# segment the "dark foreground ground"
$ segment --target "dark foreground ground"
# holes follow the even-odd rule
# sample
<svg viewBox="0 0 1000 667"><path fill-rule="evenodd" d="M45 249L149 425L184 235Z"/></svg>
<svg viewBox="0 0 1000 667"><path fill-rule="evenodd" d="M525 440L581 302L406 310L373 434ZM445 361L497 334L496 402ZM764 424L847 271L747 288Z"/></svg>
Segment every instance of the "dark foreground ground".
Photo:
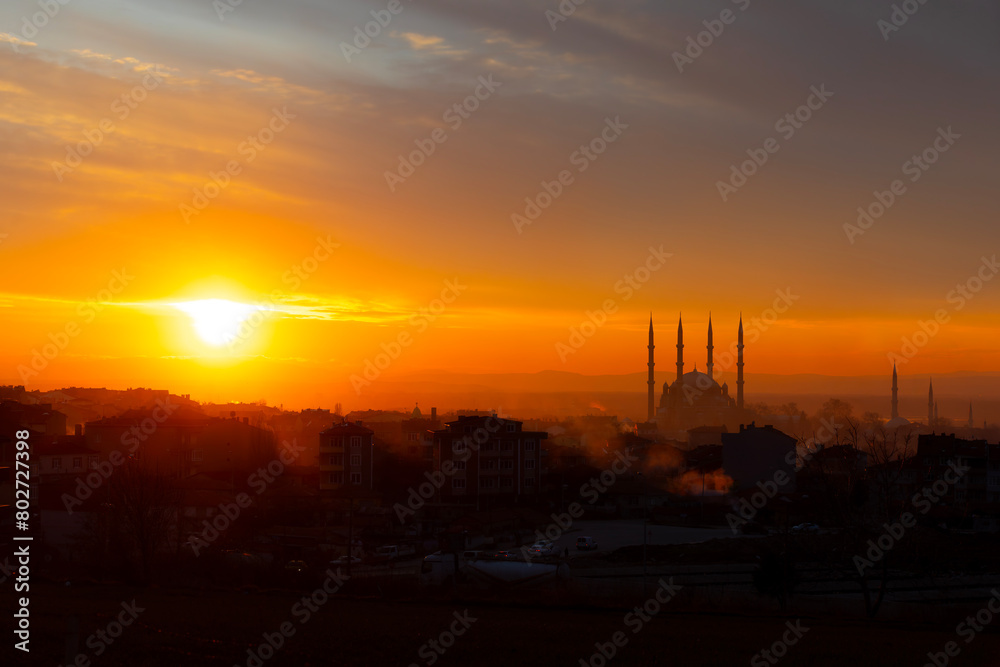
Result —
<svg viewBox="0 0 1000 667"><path fill-rule="evenodd" d="M775 665L755 655L781 639L789 619L779 616L744 616L671 611L669 603L636 633L638 616L626 623L627 609L587 608L451 601L390 601L333 596L315 612L293 611L304 593L191 592L153 588L133 589L123 586L62 586L42 584L32 586L32 650L29 657L14 650L7 631L0 664L61 665L64 661L70 618L79 618L78 651L95 666L262 665L442 665L558 665L605 664L598 658L591 659L596 643L608 643L619 630L627 640L608 665ZM930 664L927 653L940 653L951 640L961 648L958 657L938 656L938 665L1000 665L1000 615L968 643L951 627L904 626L898 623L803 617L800 626L809 630L776 663L783 665L903 665L914 667ZM258 649L265 633L275 633L285 621L295 630L280 649L264 661L248 660L248 648ZM110 645L89 636L108 627L133 599L142 612ZM424 644L438 637L467 609L470 627L440 656Z"/></svg>

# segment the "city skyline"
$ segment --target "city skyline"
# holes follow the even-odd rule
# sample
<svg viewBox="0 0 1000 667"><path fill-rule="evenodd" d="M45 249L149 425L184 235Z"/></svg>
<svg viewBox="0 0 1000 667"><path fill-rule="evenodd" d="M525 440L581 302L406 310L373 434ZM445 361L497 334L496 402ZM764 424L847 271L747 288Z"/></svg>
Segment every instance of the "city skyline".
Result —
<svg viewBox="0 0 1000 667"><path fill-rule="evenodd" d="M115 665L540 665L897 665L995 664L1000 644L1000 241L996 226L1000 101L1000 2L907 0L282 0L6 0L0 4L0 431L0 582L16 592L7 650L16 664Z"/></svg>
<svg viewBox="0 0 1000 667"><path fill-rule="evenodd" d="M631 372L643 365L634 341L649 317L691 312L690 326L702 330L710 307L718 321L760 321L751 367L772 374L877 375L897 364L909 375L1000 370L994 339L1000 293L991 280L998 269L990 239L993 186L988 179L997 98L989 79L996 53L969 39L997 21L995 8L928 8L897 30L884 29L882 8L821 2L789 12L739 1L720 25L718 7L584 6L558 20L527 4L504 11L441 2L403 8L366 41L357 36L381 9L350 3L315 10L184 3L167 15L152 2L136 2L117 15L105 1L64 7L43 22L22 2L1 9L5 138L13 148L0 161L8 210L0 232L0 304L8 321L0 354L0 382L41 388L74 384L179 386L207 397L309 404L330 385L354 393L350 379L402 336L412 342L378 376L383 380L429 370L469 373L566 371L590 375ZM596 319L604 323L576 349L572 333ZM67 344L53 359L31 360L65 335ZM229 345L241 319L268 315ZM823 20L824 30L783 29ZM928 89L953 105L927 104ZM197 48L185 48L180 33L197 36ZM292 34L304 50L293 54L285 42ZM702 33L710 46L689 46ZM236 58L244 42L258 47Z"/></svg>

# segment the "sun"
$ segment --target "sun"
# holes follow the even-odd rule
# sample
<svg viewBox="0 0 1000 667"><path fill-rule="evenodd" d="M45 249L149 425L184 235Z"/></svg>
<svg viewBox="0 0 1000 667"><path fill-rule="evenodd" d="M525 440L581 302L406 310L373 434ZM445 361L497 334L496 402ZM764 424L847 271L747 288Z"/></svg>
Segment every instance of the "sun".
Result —
<svg viewBox="0 0 1000 667"><path fill-rule="evenodd" d="M191 319L195 330L205 343L215 346L221 346L231 343L244 333L247 327L242 325L257 311L263 310L262 307L221 299L204 299L169 304L188 315Z"/></svg>

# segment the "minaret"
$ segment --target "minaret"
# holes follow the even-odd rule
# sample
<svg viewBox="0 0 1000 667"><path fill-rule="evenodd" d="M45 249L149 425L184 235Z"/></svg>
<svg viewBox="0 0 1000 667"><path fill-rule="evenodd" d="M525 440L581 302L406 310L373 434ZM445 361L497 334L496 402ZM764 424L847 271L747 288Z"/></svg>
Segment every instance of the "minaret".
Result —
<svg viewBox="0 0 1000 667"><path fill-rule="evenodd" d="M713 369L714 371L713 354L713 334L711 317L711 313L710 315L708 327L707 364L707 374L710 378L714 379Z"/></svg>
<svg viewBox="0 0 1000 667"><path fill-rule="evenodd" d="M939 417L938 408L938 404L935 400L934 407L934 421L938 423Z"/></svg>
<svg viewBox="0 0 1000 667"><path fill-rule="evenodd" d="M679 321L677 339L677 360L676 364L677 370L677 382L682 382L683 372L683 339L682 318L679 316Z"/></svg>
<svg viewBox="0 0 1000 667"><path fill-rule="evenodd" d="M654 417L654 340L652 317L650 314L650 319L648 337L648 394L647 421L652 421Z"/></svg>
<svg viewBox="0 0 1000 667"><path fill-rule="evenodd" d="M737 408L741 410L744 406L744 360L743 351L744 347L743 338L743 333L742 316L740 315L738 338L737 383Z"/></svg>
<svg viewBox="0 0 1000 667"><path fill-rule="evenodd" d="M898 386L896 366L894 362L893 368L892 385L891 419L895 419L899 417L898 410Z"/></svg>
<svg viewBox="0 0 1000 667"><path fill-rule="evenodd" d="M928 426L932 426L934 419L934 409L935 405L933 395L933 383L930 379L929 391L928 404Z"/></svg>

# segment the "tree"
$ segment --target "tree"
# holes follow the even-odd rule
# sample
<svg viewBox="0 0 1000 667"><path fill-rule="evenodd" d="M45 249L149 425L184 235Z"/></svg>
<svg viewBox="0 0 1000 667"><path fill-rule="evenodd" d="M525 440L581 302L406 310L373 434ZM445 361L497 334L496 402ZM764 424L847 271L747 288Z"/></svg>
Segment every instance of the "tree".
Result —
<svg viewBox="0 0 1000 667"><path fill-rule="evenodd" d="M748 403L746 406L748 410L757 415L765 415L774 414L775 412L774 408L763 402L757 403Z"/></svg>
<svg viewBox="0 0 1000 667"><path fill-rule="evenodd" d="M817 419L826 419L831 420L837 423L845 423L851 418L853 410L852 405L837 398L831 398L824 403L817 414Z"/></svg>
<svg viewBox="0 0 1000 667"><path fill-rule="evenodd" d="M861 425L866 429L875 429L883 424L879 413L871 411L866 411L861 418Z"/></svg>
<svg viewBox="0 0 1000 667"><path fill-rule="evenodd" d="M838 505L836 515L840 523L839 548L828 551L828 560L837 575L855 582L861 589L867 616L876 616L888 592L891 579L890 564L899 559L894 550L901 552L907 547L899 544L906 536L894 541L892 548L875 552L872 546L886 530L887 524L896 524L907 507L908 495L904 486L907 463L913 454L913 437L911 432L897 429L887 430L881 425L866 429L856 420L848 419L842 433L843 443L854 451L867 456L865 479L856 479L851 474L846 492L834 497ZM820 474L832 473L821 469ZM870 574L874 572L876 576L873 581ZM871 554L875 559L869 560Z"/></svg>
<svg viewBox="0 0 1000 667"><path fill-rule="evenodd" d="M167 541L171 525L176 515L176 498L172 483L159 471L151 468L139 457L132 456L128 458L117 468L109 479L107 510L114 522L120 529L127 558L132 559L137 579L143 583L149 583L152 578L153 561L156 553Z"/></svg>
<svg viewBox="0 0 1000 667"><path fill-rule="evenodd" d="M780 405L777 409L777 414L792 416L806 417L806 413L799 408L795 402L791 402Z"/></svg>

